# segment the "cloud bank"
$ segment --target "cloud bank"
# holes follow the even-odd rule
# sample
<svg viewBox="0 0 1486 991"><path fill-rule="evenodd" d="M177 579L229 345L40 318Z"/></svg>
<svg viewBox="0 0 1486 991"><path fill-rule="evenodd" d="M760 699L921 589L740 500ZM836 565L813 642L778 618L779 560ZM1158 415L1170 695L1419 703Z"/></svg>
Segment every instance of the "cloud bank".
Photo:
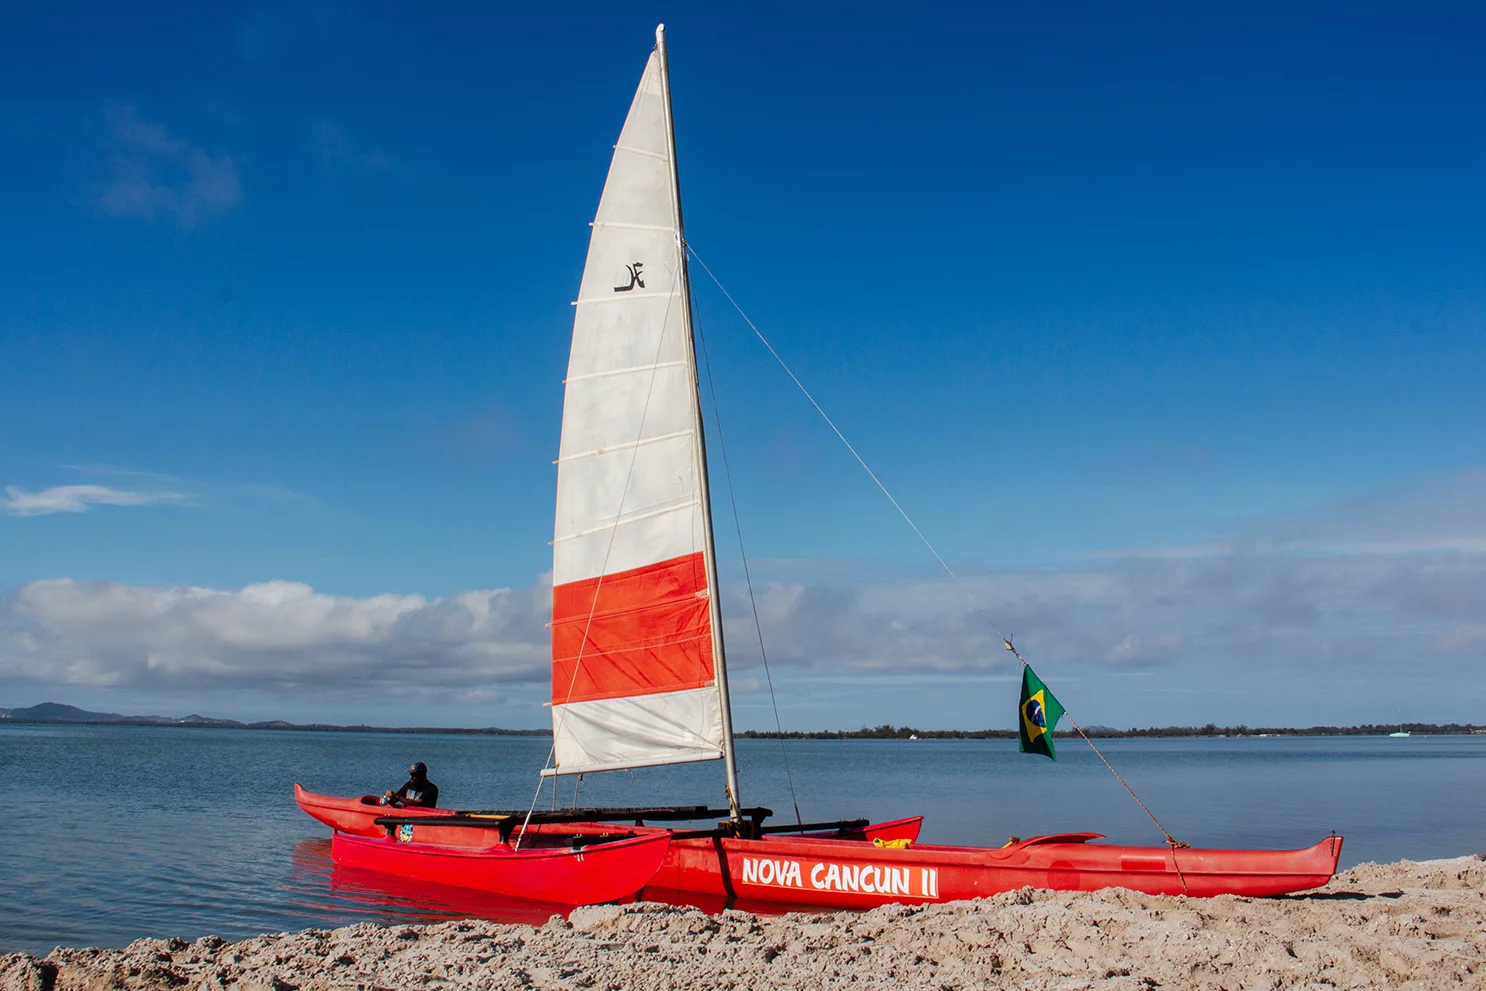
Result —
<svg viewBox="0 0 1486 991"><path fill-rule="evenodd" d="M809 580L755 582L764 637L783 708L804 707L810 727L888 720L968 726L1009 723L960 686L1017 674L983 607L1089 721L1165 724L1214 720L1259 724L1386 721L1406 702L1412 719L1486 723L1486 476L1465 476L1433 495L1350 505L1311 520L1287 520L1237 541L1171 554L1158 549L1097 558L1082 570L969 575L962 596L948 580L858 581L842 566L832 578L812 564ZM530 725L540 725L548 671L549 583L428 598L416 595L332 597L295 582L273 581L230 592L196 588L156 589L55 578L24 584L0 596L0 689L63 697L70 687L170 691L199 700L198 709L239 689L367 702L403 697L477 703L514 690ZM724 583L730 665L741 697L763 680L750 609L739 583ZM854 708L850 698L877 691L877 710Z"/></svg>
<svg viewBox="0 0 1486 991"><path fill-rule="evenodd" d="M431 687L464 689L504 682L530 682L546 676L546 628L551 591L544 586L463 593L430 600L418 595L384 595L360 598L326 596L299 582L269 581L231 592L189 587L161 589L50 578L27 583L0 597L0 678L61 688L105 686L205 691L247 688L284 692L309 689L361 695Z"/></svg>

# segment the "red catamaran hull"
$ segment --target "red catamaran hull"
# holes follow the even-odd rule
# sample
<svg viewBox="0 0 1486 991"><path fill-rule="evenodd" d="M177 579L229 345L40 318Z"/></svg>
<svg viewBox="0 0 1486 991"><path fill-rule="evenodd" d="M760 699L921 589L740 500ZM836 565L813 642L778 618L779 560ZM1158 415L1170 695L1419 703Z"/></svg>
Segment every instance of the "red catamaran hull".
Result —
<svg viewBox="0 0 1486 991"><path fill-rule="evenodd" d="M785 842L724 839L708 841L709 849L678 842L644 894L666 900L687 893L810 907L869 908L888 903L930 903L984 897L1024 887L1077 891L1119 887L1154 894L1206 897L1227 894L1262 898L1318 887L1334 876L1343 838L1330 836L1310 848L1288 851L1139 847L1090 843L1101 834L1079 833L1032 838L1000 849L921 845L892 849L836 840L797 838Z"/></svg>
<svg viewBox="0 0 1486 991"><path fill-rule="evenodd" d="M841 838L834 834L774 835L762 839L698 838L672 840L653 876L642 882L645 897L684 902L690 896L804 907L868 908L893 902L924 903L983 897L1023 887L1075 890L1121 887L1153 894L1271 896L1323 886L1336 871L1343 838L1330 836L1309 849L1283 851L1134 847L1093 843L1101 834L1082 833L1037 837L998 849L914 844L903 850L877 846L867 841L916 840L922 817L870 825ZM343 833L382 837L386 831L371 821L388 810L359 799L317 795L296 786L296 799L306 812ZM420 848L476 850L502 847L498 831L439 826L435 817L449 810L403 810L395 813L424 812L432 821L412 827ZM641 836L670 833L663 829L612 824L579 823L535 826L528 832L535 842L569 842L573 836ZM542 898L568 904L577 893L557 891ZM458 877L443 883L480 888ZM405 873L388 860L383 872Z"/></svg>
<svg viewBox="0 0 1486 991"><path fill-rule="evenodd" d="M506 843L474 848L356 836L338 832L332 837L332 858L337 864L436 883L479 890L501 895L574 906L612 901L635 895L654 875L665 858L671 840L666 830L574 849L569 845L550 847L533 846L516 850Z"/></svg>

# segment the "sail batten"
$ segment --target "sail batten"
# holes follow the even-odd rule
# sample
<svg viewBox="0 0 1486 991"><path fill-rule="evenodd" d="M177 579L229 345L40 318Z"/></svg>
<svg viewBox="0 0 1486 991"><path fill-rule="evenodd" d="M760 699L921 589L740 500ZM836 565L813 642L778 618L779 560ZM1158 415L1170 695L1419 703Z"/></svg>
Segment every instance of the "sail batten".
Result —
<svg viewBox="0 0 1486 991"><path fill-rule="evenodd" d="M574 376L564 380L564 385L571 381L580 381L620 375L649 373L661 368L684 366L685 362L676 361L629 368L616 368Z"/></svg>
<svg viewBox="0 0 1486 991"><path fill-rule="evenodd" d="M600 456L604 454L633 449L649 444L657 443L680 438L690 439L695 435L693 430L684 430L669 434L646 438L627 443L614 444L608 447L561 456L557 463L562 463L575 460Z"/></svg>
<svg viewBox="0 0 1486 991"><path fill-rule="evenodd" d="M653 292L639 292L627 297L601 296L577 300L571 305L631 303L637 300L664 298L679 298L682 294L678 291L657 291ZM606 230L612 225L605 225Z"/></svg>
<svg viewBox="0 0 1486 991"><path fill-rule="evenodd" d="M695 358L690 347L680 229L659 53L648 62L614 151L607 180L591 230L588 256L575 305L573 342L567 371L553 547L552 696L556 774L719 758L725 749L725 722L717 684L703 467L699 453Z"/></svg>
<svg viewBox="0 0 1486 991"><path fill-rule="evenodd" d="M627 513L620 522L630 523L672 513L687 511L694 512L700 507L695 498L679 504L649 509L644 512ZM585 531L560 535L554 538L554 545L563 541L569 541L614 529L614 524L610 522Z"/></svg>

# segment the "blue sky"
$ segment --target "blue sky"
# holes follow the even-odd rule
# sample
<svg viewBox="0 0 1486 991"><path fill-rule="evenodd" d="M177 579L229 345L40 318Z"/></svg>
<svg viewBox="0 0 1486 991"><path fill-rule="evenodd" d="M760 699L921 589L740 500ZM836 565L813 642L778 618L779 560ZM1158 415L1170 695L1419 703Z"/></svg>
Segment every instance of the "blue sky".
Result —
<svg viewBox="0 0 1486 991"><path fill-rule="evenodd" d="M1320 6L1003 8L576 6L559 16L474 7L421 16L402 5L156 5L144 10L77 4L10 13L0 56L0 491L0 706L54 699L114 710L417 723L538 725L557 433L573 297L607 160L659 20L668 22L683 189L690 240L1002 625L1085 723L1356 722L1408 718L1486 722L1486 403L1486 78L1478 55L1486 19L1465 4L1376 11ZM787 725L1010 726L1014 673L929 557L708 282L696 291ZM736 626L739 725L770 724L747 628ZM731 616L744 619L734 547L723 542ZM1265 691L1253 675L1271 671L1291 687Z"/></svg>

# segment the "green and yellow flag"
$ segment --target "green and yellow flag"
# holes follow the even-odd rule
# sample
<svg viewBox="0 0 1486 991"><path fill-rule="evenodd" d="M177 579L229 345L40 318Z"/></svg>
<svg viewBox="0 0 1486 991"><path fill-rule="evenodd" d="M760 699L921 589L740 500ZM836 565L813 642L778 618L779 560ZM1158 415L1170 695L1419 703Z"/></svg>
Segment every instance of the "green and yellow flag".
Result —
<svg viewBox="0 0 1486 991"><path fill-rule="evenodd" d="M1020 752L1042 754L1056 760L1052 733L1065 710L1028 665L1024 666L1018 717Z"/></svg>

